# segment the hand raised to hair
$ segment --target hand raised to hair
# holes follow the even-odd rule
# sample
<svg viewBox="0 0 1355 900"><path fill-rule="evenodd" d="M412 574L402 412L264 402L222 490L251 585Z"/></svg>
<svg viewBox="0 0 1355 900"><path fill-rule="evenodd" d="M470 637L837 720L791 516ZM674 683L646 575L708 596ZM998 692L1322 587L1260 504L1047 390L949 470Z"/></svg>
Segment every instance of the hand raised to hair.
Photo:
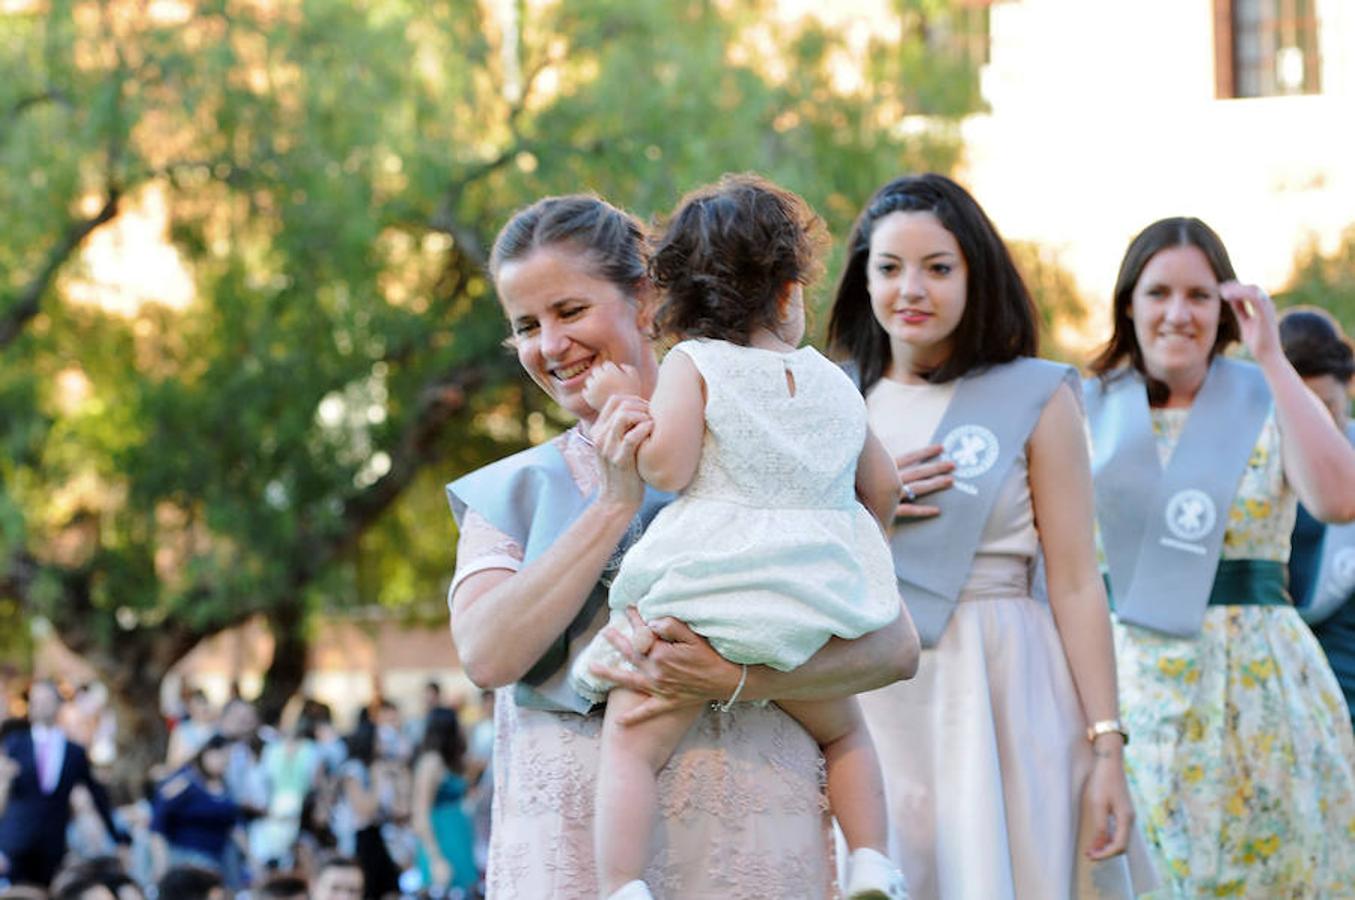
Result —
<svg viewBox="0 0 1355 900"><path fill-rule="evenodd" d="M1231 306L1238 323L1242 340L1253 358L1260 364L1282 352L1276 313L1273 302L1263 289L1256 285L1229 281L1220 285L1219 292L1222 299Z"/></svg>
<svg viewBox="0 0 1355 900"><path fill-rule="evenodd" d="M594 409L600 411L610 398L622 395L642 396L643 386L637 367L627 364L618 364L609 361L593 367L585 384L583 393L585 401Z"/></svg>

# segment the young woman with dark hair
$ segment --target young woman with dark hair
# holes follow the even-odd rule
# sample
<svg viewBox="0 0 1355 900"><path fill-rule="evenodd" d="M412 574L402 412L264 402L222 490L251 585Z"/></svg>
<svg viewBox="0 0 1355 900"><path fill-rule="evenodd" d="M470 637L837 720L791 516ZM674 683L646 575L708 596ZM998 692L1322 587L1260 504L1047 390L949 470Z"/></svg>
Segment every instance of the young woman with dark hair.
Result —
<svg viewBox="0 0 1355 900"><path fill-rule="evenodd" d="M163 872L167 868L182 865L200 866L219 873L223 868L226 848L233 832L243 819L242 807L229 796L224 779L229 755L228 741L220 735L213 735L180 770L157 786L152 802L151 830L163 840L168 855L157 860L157 870Z"/></svg>
<svg viewBox="0 0 1355 900"><path fill-rule="evenodd" d="M1175 896L1338 896L1355 884L1355 846L1348 831L1355 818L1355 745L1336 679L1286 593L1286 570L1297 495L1324 522L1355 518L1355 451L1285 357L1273 305L1261 288L1239 283L1220 237L1196 218L1155 221L1130 242L1116 280L1112 338L1094 361L1086 390L1099 534L1115 611L1114 630L1128 732L1127 771L1159 868ZM1226 358L1224 351L1240 337L1255 363Z"/></svg>
<svg viewBox="0 0 1355 900"><path fill-rule="evenodd" d="M1031 298L995 227L967 191L944 176L928 174L892 180L873 196L854 228L829 322L830 347L854 369L866 398L871 426L895 457L905 494L892 540L894 572L925 646L916 678L860 697L883 764L896 852L916 898L1125 896L1144 887L1151 874L1140 870L1137 884L1121 856L1137 834L1121 757L1123 744L1108 614L1092 541L1092 487L1074 371L1037 359L1036 314Z"/></svg>
<svg viewBox="0 0 1355 900"><path fill-rule="evenodd" d="M474 831L471 820L463 806L468 789L464 774L466 745L456 712L449 708L433 708L427 716L423 741L415 761L413 785L412 828L419 840L418 864L425 887L444 895L452 888L459 888L468 898L478 885L479 875L474 858Z"/></svg>

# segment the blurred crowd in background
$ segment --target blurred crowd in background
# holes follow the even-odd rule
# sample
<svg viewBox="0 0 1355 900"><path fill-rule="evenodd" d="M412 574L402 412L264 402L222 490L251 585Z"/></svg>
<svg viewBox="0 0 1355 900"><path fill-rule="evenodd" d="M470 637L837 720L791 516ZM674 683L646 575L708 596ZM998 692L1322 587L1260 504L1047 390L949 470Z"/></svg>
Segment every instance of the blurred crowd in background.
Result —
<svg viewBox="0 0 1355 900"><path fill-rule="evenodd" d="M116 724L99 685L68 687L37 680L7 703L8 717L0 727L0 899L63 900L307 897L324 898L479 897L488 839L494 694L485 691L474 704L446 697L435 681L424 686L421 709L404 709L381 697L362 709L350 729L340 729L328 705L298 697L274 723L262 723L254 705L236 695L218 708L201 690L189 688L168 715L170 734L165 760L147 770L137 791L109 779L116 756Z"/></svg>

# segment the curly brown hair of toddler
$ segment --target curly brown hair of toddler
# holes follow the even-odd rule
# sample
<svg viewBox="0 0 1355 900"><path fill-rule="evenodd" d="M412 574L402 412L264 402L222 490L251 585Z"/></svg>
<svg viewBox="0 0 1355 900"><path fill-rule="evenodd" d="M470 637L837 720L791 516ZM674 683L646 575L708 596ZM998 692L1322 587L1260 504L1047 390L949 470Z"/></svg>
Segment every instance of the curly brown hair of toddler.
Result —
<svg viewBox="0 0 1355 900"><path fill-rule="evenodd" d="M655 319L659 335L689 338L714 338L744 345L759 326L775 330L779 320L780 303L789 282L809 286L822 272L822 255L828 239L824 222L801 197L755 174L724 175L717 183L692 191L681 200L654 246L649 263L650 278L663 297Z"/></svg>

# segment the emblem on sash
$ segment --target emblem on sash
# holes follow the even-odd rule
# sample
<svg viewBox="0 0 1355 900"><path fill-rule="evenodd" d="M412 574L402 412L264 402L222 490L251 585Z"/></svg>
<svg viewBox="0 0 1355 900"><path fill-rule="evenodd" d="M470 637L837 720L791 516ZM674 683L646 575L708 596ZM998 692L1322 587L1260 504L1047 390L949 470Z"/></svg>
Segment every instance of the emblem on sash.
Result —
<svg viewBox="0 0 1355 900"><path fill-rule="evenodd" d="M1331 559L1328 583L1331 589L1338 593L1348 593L1355 589L1355 547L1344 547L1336 552Z"/></svg>
<svg viewBox="0 0 1355 900"><path fill-rule="evenodd" d="M1166 525L1171 533L1178 538L1185 541L1199 541L1208 535L1213 529L1217 520L1215 505L1209 495L1198 489L1185 489L1174 494L1167 503L1165 514Z"/></svg>
<svg viewBox="0 0 1355 900"><path fill-rule="evenodd" d="M942 442L944 456L955 462L954 478L959 479L972 479L981 476L993 467L997 460L1000 448L998 439L992 431L980 425L968 424L956 427L947 434Z"/></svg>

